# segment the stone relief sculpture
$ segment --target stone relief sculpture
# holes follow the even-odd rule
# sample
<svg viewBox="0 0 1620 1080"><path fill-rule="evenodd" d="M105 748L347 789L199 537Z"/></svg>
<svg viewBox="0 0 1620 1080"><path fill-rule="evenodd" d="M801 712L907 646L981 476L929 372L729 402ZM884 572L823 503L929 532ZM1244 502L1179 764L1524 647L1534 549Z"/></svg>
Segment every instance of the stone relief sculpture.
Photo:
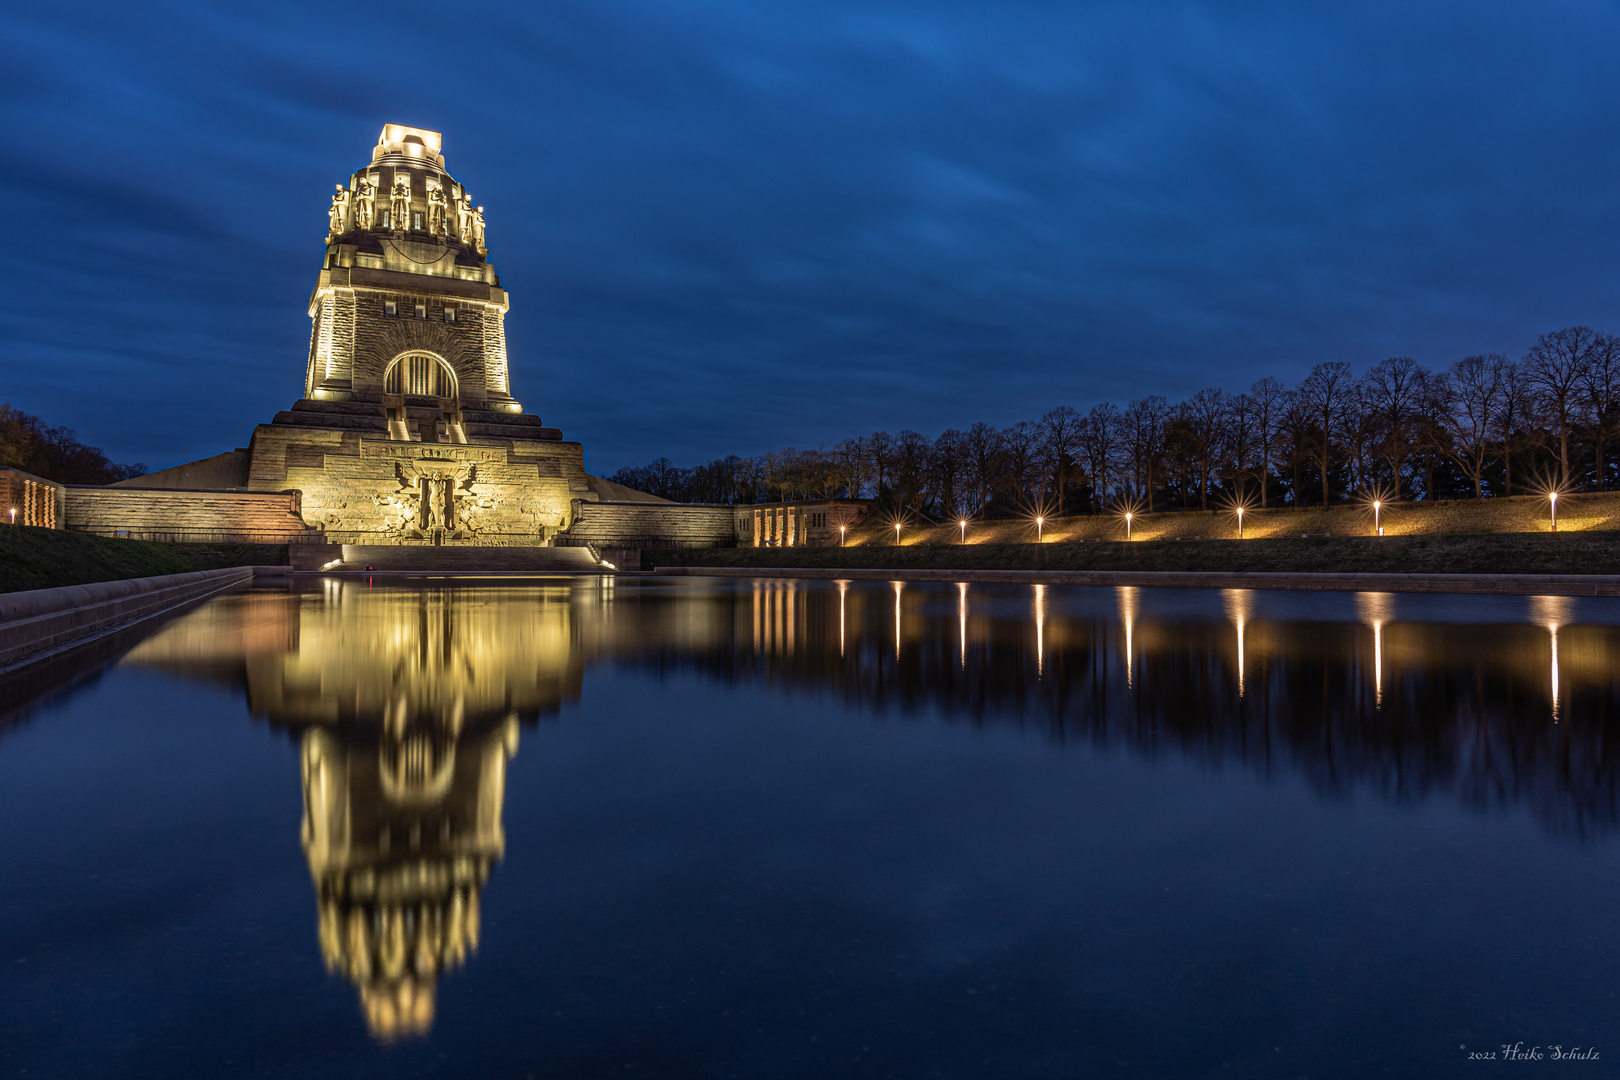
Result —
<svg viewBox="0 0 1620 1080"><path fill-rule="evenodd" d="M482 206L477 206L473 212L472 219L473 246L481 253L486 252L485 241L485 223Z"/></svg>
<svg viewBox="0 0 1620 1080"><path fill-rule="evenodd" d="M385 514L384 532L401 540L470 539L482 528L481 513L498 505L494 496L476 493L477 465L469 462L422 459L395 462L395 476L401 490L374 499L374 504Z"/></svg>
<svg viewBox="0 0 1620 1080"><path fill-rule="evenodd" d="M375 216L375 199L376 189L364 175L357 178L354 192L355 214L355 226L359 229L369 229L374 226Z"/></svg>
<svg viewBox="0 0 1620 1080"><path fill-rule="evenodd" d="M446 207L447 201L442 190L438 188L432 188L428 194L429 229L434 235L441 236L446 234Z"/></svg>
<svg viewBox="0 0 1620 1080"><path fill-rule="evenodd" d="M472 203L464 191L456 201L456 211L457 221L456 236L462 244L470 244L472 232Z"/></svg>
<svg viewBox="0 0 1620 1080"><path fill-rule="evenodd" d="M345 231L345 220L347 212L349 199L349 191L341 185L335 185L336 189L329 210L329 240L342 235Z"/></svg>
<svg viewBox="0 0 1620 1080"><path fill-rule="evenodd" d="M409 226L409 215L411 198L410 187L404 180L396 180L391 192L390 207L390 227L395 230L406 230Z"/></svg>

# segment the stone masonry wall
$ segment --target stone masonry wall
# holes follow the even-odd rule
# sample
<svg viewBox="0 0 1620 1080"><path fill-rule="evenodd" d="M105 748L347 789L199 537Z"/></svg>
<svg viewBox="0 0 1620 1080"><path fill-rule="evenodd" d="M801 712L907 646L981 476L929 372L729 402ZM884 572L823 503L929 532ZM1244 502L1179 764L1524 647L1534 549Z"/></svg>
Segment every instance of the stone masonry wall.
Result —
<svg viewBox="0 0 1620 1080"><path fill-rule="evenodd" d="M258 492L67 486L65 490L65 528L106 536L174 542L289 543L312 534L299 514L300 500L298 492Z"/></svg>
<svg viewBox="0 0 1620 1080"><path fill-rule="evenodd" d="M733 544L736 538L735 511L731 506L709 505L601 502L580 504L574 525L568 532L568 543L617 546L644 546L658 544L669 546L716 546Z"/></svg>

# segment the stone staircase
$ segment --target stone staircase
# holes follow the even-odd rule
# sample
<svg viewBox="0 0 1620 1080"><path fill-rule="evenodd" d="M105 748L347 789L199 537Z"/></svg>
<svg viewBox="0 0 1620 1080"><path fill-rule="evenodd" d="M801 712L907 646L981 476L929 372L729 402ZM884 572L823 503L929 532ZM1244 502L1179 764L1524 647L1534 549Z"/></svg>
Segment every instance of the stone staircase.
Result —
<svg viewBox="0 0 1620 1080"><path fill-rule="evenodd" d="M349 571L370 568L380 571L461 572L515 571L542 573L602 573L605 569L587 547L380 546L342 545L342 566L332 568Z"/></svg>

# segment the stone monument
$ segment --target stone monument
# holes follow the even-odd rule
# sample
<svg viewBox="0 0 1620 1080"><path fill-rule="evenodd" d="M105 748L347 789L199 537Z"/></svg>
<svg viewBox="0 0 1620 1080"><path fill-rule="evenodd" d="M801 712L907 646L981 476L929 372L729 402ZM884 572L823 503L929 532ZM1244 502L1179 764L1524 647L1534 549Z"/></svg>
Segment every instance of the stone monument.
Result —
<svg viewBox="0 0 1620 1080"><path fill-rule="evenodd" d="M255 431L249 450L248 489L301 491L303 518L336 542L356 544L547 546L572 524L576 502L599 500L584 469L582 447L524 410L511 395L504 327L510 300L487 256L482 209L446 170L438 132L390 124L384 127L368 165L351 175L332 200L325 256L308 308L312 329L303 398Z"/></svg>

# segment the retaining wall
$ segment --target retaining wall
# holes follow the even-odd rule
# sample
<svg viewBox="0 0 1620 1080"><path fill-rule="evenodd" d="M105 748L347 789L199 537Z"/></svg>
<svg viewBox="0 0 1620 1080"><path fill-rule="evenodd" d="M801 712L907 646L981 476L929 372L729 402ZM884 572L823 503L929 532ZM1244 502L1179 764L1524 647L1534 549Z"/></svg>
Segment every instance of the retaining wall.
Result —
<svg viewBox="0 0 1620 1080"><path fill-rule="evenodd" d="M167 542L215 543L295 543L321 535L309 527L301 517L301 497L298 491L260 492L189 489L149 489L110 487L70 486L66 487L64 523L67 529L98 535Z"/></svg>
<svg viewBox="0 0 1620 1080"><path fill-rule="evenodd" d="M253 567L235 567L215 570L0 594L0 672L30 663L170 609L252 581Z"/></svg>

